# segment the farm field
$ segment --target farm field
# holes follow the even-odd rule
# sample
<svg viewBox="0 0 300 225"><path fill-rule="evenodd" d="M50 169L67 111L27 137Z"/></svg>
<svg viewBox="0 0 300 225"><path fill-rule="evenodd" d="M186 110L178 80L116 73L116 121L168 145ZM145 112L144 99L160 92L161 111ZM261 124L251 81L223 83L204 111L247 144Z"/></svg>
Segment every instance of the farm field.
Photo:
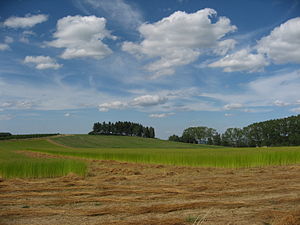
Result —
<svg viewBox="0 0 300 225"><path fill-rule="evenodd" d="M214 225L224 224L291 225L300 224L300 147L254 148L226 148L211 146L194 145L149 139L127 137L75 135L26 140L13 140L0 142L1 175L0 184L0 224L141 224L193 224ZM16 165L20 165L16 171L27 171L24 175L13 172ZM58 173L50 169L61 168Z"/></svg>

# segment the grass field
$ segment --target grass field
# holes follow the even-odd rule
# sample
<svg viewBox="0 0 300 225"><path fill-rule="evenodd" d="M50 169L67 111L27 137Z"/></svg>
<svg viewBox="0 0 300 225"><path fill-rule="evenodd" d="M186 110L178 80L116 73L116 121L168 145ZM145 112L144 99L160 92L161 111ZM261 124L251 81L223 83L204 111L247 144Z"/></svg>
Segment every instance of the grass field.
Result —
<svg viewBox="0 0 300 225"><path fill-rule="evenodd" d="M205 145L201 145L189 144L177 142L173 142L157 139L153 139L137 137L121 136L108 136L102 135L104 136L94 135L74 135L70 136L61 136L50 138L60 144L76 148L144 148L177 148L175 149L184 148L198 148L196 149L203 148L222 148L219 146Z"/></svg>
<svg viewBox="0 0 300 225"><path fill-rule="evenodd" d="M48 145L48 142L45 140L31 139L33 140L24 140L4 141L0 141L0 176L6 178L11 178L15 177L24 178L29 178L52 177L63 176L71 173L75 173L79 175L84 176L87 170L87 165L84 161L76 160L57 158L44 159L38 158L33 158L23 154L18 153L18 151L26 150L30 146L37 149L41 149L46 150L48 147L52 149L56 149L54 145Z"/></svg>
<svg viewBox="0 0 300 225"><path fill-rule="evenodd" d="M247 224L292 225L300 224L300 147L248 148L229 148L186 144L164 141L131 137L75 135L35 139L0 141L0 224L46 224L61 224L146 225L172 225L176 224L187 225L196 224L195 220L199 217L202 225L231 224L249 225ZM85 160L87 159L109 159L107 160ZM18 177L23 179L6 179Z"/></svg>
<svg viewBox="0 0 300 225"><path fill-rule="evenodd" d="M216 146L186 144L153 139L149 139L133 137L105 136L75 135L73 136L64 136L42 139L4 141L0 142L0 172L2 177L51 177L64 175L71 172L84 175L86 171L86 164L80 160L62 159L41 159L31 158L15 152L18 151L24 151L48 153L53 155L72 156L89 159L115 160L120 161L187 166L210 167L237 168L254 167L276 165L287 165L300 163L300 147L283 147L261 148L228 148Z"/></svg>

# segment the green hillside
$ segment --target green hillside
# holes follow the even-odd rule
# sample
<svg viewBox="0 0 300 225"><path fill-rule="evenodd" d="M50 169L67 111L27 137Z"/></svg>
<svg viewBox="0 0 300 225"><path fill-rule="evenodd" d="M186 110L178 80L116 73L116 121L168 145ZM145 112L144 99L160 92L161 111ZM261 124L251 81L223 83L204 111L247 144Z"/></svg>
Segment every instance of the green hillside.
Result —
<svg viewBox="0 0 300 225"><path fill-rule="evenodd" d="M218 146L204 145L188 144L184 143L167 141L158 139L146 138L137 137L121 136L92 135L74 135L70 136L66 136L52 137L51 140L63 145L75 148L165 148L163 149L170 148L212 148L222 148Z"/></svg>
<svg viewBox="0 0 300 225"><path fill-rule="evenodd" d="M300 163L300 146L296 147L241 148L223 147L218 147L203 145L188 144L166 141L155 139L120 136L72 135L74 136L62 136L34 139L28 139L0 141L0 177L48 177L63 176L71 172L84 176L87 170L87 163L79 159L117 160L117 161L174 165L187 166L214 167L236 168L249 167L298 164ZM46 153L53 155L68 156L74 156L78 158L39 158L31 157L33 152ZM30 152L29 156L26 152Z"/></svg>

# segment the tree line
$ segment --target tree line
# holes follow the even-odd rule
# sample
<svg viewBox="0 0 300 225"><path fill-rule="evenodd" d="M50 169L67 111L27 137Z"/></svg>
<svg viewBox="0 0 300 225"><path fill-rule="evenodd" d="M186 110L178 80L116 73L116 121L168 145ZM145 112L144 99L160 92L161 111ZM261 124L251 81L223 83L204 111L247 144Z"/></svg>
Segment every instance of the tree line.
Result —
<svg viewBox="0 0 300 225"><path fill-rule="evenodd" d="M174 135L170 136L169 139L171 141L176 141L188 143L192 143L229 146L238 147L272 146L279 146L300 145L300 114L298 115L280 119L270 120L262 122L252 124L243 128L229 128L222 134L217 132L215 128L201 127L191 127L184 130L181 137Z"/></svg>
<svg viewBox="0 0 300 225"><path fill-rule="evenodd" d="M95 135L114 135L131 136L135 136L149 138L155 138L155 131L153 127L145 127L140 124L126 121L124 122L119 121L115 123L109 122L108 123L104 122L100 123L101 122L94 123L93 128L93 130L88 134Z"/></svg>

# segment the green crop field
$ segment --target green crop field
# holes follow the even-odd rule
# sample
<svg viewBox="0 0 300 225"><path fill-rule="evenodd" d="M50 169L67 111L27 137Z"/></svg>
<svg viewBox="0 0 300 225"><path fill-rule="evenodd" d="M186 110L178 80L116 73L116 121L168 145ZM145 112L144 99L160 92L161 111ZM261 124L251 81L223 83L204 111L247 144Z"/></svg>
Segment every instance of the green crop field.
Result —
<svg viewBox="0 0 300 225"><path fill-rule="evenodd" d="M84 162L79 160L63 159L50 159L32 158L22 154L16 152L24 149L25 151L28 147L32 147L36 149L41 149L45 150L49 149L53 150L58 149L55 145L51 145L45 140L31 139L33 140L24 140L4 141L0 141L0 177L9 178L17 177L22 178L28 178L51 177L63 176L70 173L74 173L84 177L87 169L87 164Z"/></svg>
<svg viewBox="0 0 300 225"><path fill-rule="evenodd" d="M74 135L39 139L0 141L0 175L3 177L51 177L65 175L71 172L84 175L86 171L86 165L80 158L92 159L116 160L121 161L160 164L207 167L237 168L295 164L300 163L300 147L280 147L258 148L230 148L201 145L187 144L151 139L133 137L105 136ZM32 158L16 152L20 150L25 151L46 153L56 155L80 157L78 160L70 159L46 159Z"/></svg>
<svg viewBox="0 0 300 225"><path fill-rule="evenodd" d="M157 139L136 137L122 136L108 136L102 135L104 136L94 135L74 135L70 136L61 136L50 138L58 143L72 147L77 148L177 148L217 148L221 148L220 146L202 145L189 144L177 142L173 142Z"/></svg>

